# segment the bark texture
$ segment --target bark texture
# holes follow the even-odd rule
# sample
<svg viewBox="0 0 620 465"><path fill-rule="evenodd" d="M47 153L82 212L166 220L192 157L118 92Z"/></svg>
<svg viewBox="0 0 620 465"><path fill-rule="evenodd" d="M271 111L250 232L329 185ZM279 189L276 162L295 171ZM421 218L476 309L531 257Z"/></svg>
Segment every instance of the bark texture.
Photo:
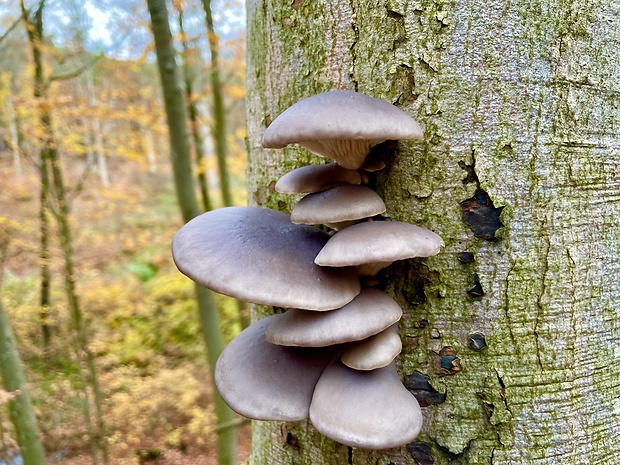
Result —
<svg viewBox="0 0 620 465"><path fill-rule="evenodd" d="M620 351L619 293L620 223L620 1L616 0L418 0L282 2L248 1L249 183L251 203L289 211L295 199L273 192L273 182L292 169L319 160L297 146L278 151L261 149L260 140L266 127L282 111L301 98L330 89L356 90L394 103L426 126L424 142L405 142L383 149L388 165L376 178L376 188L387 204L387 217L424 226L440 234L447 245L438 257L400 262L389 269L384 285L406 311L400 325L404 348L398 364L403 378L425 404L423 432L413 445L386 451L350 450L320 436L307 424L256 423L251 463L340 464L617 464L620 458L614 439L620 431L620 374L614 366ZM271 310L257 308L259 318Z"/></svg>

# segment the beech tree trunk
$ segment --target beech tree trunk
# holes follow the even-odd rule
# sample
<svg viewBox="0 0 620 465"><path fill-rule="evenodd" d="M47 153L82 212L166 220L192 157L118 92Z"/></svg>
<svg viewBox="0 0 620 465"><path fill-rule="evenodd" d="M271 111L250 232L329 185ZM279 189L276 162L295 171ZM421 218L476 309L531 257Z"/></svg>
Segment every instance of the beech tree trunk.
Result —
<svg viewBox="0 0 620 465"><path fill-rule="evenodd" d="M441 235L447 245L437 257L396 263L386 274L383 286L405 309L400 328L404 349L397 363L403 380L422 404L425 422L421 435L413 444L385 451L353 450L321 437L307 422L284 425L275 421L254 424L251 464L289 463L308 464L617 464L620 456L614 441L620 431L620 373L615 367L620 348L620 313L618 277L620 266L620 69L620 2L616 0L462 0L306 1L248 1L248 42L249 196L252 203L275 209L291 209L293 200L272 190L272 183L291 169L320 160L299 147L267 151L259 145L264 130L279 113L303 97L333 89L354 89L397 105L425 126L424 142L400 141L394 150L381 149L388 166L377 175L376 188L387 204L386 217L427 227ZM259 308L255 316L261 317L270 310Z"/></svg>

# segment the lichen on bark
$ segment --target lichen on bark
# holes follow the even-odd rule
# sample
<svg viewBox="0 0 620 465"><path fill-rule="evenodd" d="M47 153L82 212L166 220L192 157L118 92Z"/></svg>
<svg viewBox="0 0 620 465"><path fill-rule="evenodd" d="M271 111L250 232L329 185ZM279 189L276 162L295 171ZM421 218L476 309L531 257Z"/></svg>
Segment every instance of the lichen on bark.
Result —
<svg viewBox="0 0 620 465"><path fill-rule="evenodd" d="M255 427L252 464L291 463L415 464L428 459L427 448L435 464L610 464L619 461L612 440L620 431L620 373L614 369L615 354L620 353L619 287L616 282L620 264L620 173L620 16L617 3L600 0L407 0L312 2L300 0L290 3L248 1L250 200L272 208L289 209L293 201L273 193L268 186L288 170L319 160L300 147L268 152L260 147L261 134L272 119L298 99L333 88L353 89L394 103L425 125L425 141L400 141L394 150L384 149L387 167L377 175L376 188L387 204L387 218L425 226L441 235L447 246L439 256L392 265L385 278L385 288L405 310L400 326L404 348L398 364L403 380L416 371L428 376L433 389L446 395L445 402L424 406L425 426L416 446L383 451L349 450L317 435L307 422L288 426L283 443L282 424L260 424ZM479 237L463 219L462 203L484 192L502 224L492 237ZM442 350L450 346L459 360L460 370L442 370ZM476 351L469 346L471 333L483 333L487 347ZM463 252L474 255L474 262L458 261ZM476 277L483 293L471 293ZM294 447L286 440L289 432L295 436Z"/></svg>

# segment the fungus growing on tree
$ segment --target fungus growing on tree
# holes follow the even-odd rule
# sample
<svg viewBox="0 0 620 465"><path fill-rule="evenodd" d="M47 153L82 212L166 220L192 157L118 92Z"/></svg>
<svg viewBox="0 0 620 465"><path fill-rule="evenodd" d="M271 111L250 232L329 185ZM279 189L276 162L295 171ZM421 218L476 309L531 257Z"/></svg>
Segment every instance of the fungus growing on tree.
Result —
<svg viewBox="0 0 620 465"><path fill-rule="evenodd" d="M331 159L345 168L354 170L360 168L372 147L387 140L422 139L423 135L421 127L406 113L385 101L354 92L341 90L318 94L299 101L280 114L265 131L262 142L264 148L282 148L293 143L298 143L313 152Z"/></svg>
<svg viewBox="0 0 620 465"><path fill-rule="evenodd" d="M265 341L264 332L270 324L278 321L283 316L275 315L263 319L247 328L231 341L219 357L215 372L215 383L223 399L235 412L252 419L290 421L302 420L308 417L309 408L315 385L327 364L332 360L337 349L333 348L321 349L311 349L287 347L271 344Z"/></svg>
<svg viewBox="0 0 620 465"><path fill-rule="evenodd" d="M291 224L289 214L256 207L227 207L211 211L196 217L181 228L174 237L172 247L174 260L179 270L196 282L214 291L253 303L283 307L301 308L313 310L328 310L341 307L351 301L360 291L359 280L352 270L331 270L317 266L313 262L315 256L329 238L328 234L310 226Z"/></svg>
<svg viewBox="0 0 620 465"><path fill-rule="evenodd" d="M341 359L344 364L349 367L358 370L372 370L386 366L391 363L402 350L402 343L398 331L397 323L393 325L378 333L365 339L349 345L342 353Z"/></svg>
<svg viewBox="0 0 620 465"><path fill-rule="evenodd" d="M361 184L361 176L359 171L346 169L335 163L330 163L321 165L310 165L299 168L289 172L282 176L275 184L275 190L280 193L290 194L301 193L312 193L321 191L346 184L357 185Z"/></svg>
<svg viewBox="0 0 620 465"><path fill-rule="evenodd" d="M400 306L389 296L380 290L372 288L363 288L361 293L349 303L341 308L325 312L321 312L293 309L288 310L270 325L266 332L265 339L273 344L293 346L320 347L365 339L384 330L400 319L402 314Z"/></svg>
<svg viewBox="0 0 620 465"><path fill-rule="evenodd" d="M386 208L384 202L378 194L368 187L356 185L342 185L331 189L309 194L302 198L294 207L291 214L291 222L298 224L306 224L310 225L317 224L336 224L371 217L385 212Z"/></svg>
<svg viewBox="0 0 620 465"><path fill-rule="evenodd" d="M381 449L397 447L412 441L418 434L422 425L422 416L420 408L415 398L403 385L393 363L383 368L367 371L354 370L335 360L328 365L316 385L309 411L310 419L315 428L324 435L345 445L368 449Z"/></svg>

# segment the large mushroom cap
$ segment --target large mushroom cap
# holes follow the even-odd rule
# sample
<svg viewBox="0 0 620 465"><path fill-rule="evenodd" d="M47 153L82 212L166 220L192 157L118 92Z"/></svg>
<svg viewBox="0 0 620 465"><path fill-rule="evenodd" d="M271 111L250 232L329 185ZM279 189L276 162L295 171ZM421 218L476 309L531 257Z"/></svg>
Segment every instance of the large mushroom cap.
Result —
<svg viewBox="0 0 620 465"><path fill-rule="evenodd" d="M306 195L294 207L291 214L291 222L299 224L318 224L341 223L346 221L363 219L383 213L386 209L384 202L378 194L368 187L356 185L342 185L331 189Z"/></svg>
<svg viewBox="0 0 620 465"><path fill-rule="evenodd" d="M359 371L346 367L339 361L334 361L327 367L317 383L310 408L310 420L320 433L340 443L354 447L369 449L383 449L402 446L416 438L422 426L422 414L418 403L415 398L402 384L393 363L383 368L369 371Z"/></svg>
<svg viewBox="0 0 620 465"><path fill-rule="evenodd" d="M352 270L335 271L319 267L312 262L329 238L327 234L309 226L291 224L289 214L256 207L227 207L208 212L193 219L180 229L174 237L172 247L174 260L180 271L198 283L217 292L257 304L318 310L327 310L341 307L353 299L360 291L359 281Z"/></svg>
<svg viewBox="0 0 620 465"><path fill-rule="evenodd" d="M280 193L290 194L299 193L312 193L321 191L345 184L359 185L361 182L361 176L359 171L346 169L335 163L304 166L289 172L282 176L275 184L275 190Z"/></svg>
<svg viewBox="0 0 620 465"><path fill-rule="evenodd" d="M345 267L378 263L380 267L389 265L393 261L416 257L427 257L436 255L444 244L441 238L430 230L404 222L377 221L356 224L340 231L333 235L314 260L316 264L328 267Z"/></svg>
<svg viewBox="0 0 620 465"><path fill-rule="evenodd" d="M261 420L297 421L307 418L314 387L325 367L334 358L335 350L293 348L274 345L265 341L264 333L269 324L277 320L280 315L265 318L242 331L224 350L217 361L215 373L215 383L224 401L236 412L249 418Z"/></svg>
<svg viewBox="0 0 620 465"><path fill-rule="evenodd" d="M402 309L391 297L378 289L370 288L364 288L360 294L350 303L339 309L326 312L309 311L290 309L277 320L270 325L266 332L266 340L275 344L290 346L298 346L319 347L364 339L383 330L399 320L402 315Z"/></svg>
<svg viewBox="0 0 620 465"><path fill-rule="evenodd" d="M350 169L359 169L371 147L386 140L422 139L423 135L421 127L406 113L385 101L350 91L331 91L304 99L291 106L276 118L264 133L262 144L267 148L281 148L293 143L299 143L314 152L327 157L344 167Z"/></svg>

